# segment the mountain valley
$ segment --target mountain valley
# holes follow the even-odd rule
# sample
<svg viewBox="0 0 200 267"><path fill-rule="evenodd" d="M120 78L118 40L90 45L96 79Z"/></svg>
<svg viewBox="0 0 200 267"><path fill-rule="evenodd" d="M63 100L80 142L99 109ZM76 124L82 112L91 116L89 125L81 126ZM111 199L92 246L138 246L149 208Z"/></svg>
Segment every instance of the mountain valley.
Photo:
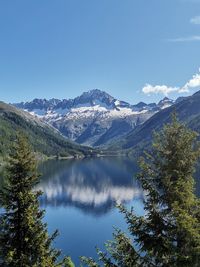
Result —
<svg viewBox="0 0 200 267"><path fill-rule="evenodd" d="M121 101L98 89L96 89L83 93L82 95L73 99L62 99L64 100L54 99L47 100L45 99L35 99L30 102L13 104L18 108L23 109L41 120L57 129L61 134L71 140L83 145L92 146L100 146L107 145L111 142L117 140L127 134L137 126L142 124L156 113L174 104L174 101L167 98L166 97L157 104L155 103L147 104L143 102L133 105L123 101Z"/></svg>

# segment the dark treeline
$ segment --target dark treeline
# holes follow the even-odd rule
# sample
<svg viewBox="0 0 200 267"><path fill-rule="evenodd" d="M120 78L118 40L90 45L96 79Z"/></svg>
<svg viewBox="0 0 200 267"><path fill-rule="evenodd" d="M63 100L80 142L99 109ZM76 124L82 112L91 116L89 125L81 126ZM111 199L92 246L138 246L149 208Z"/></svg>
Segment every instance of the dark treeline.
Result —
<svg viewBox="0 0 200 267"><path fill-rule="evenodd" d="M123 206L118 206L126 220L129 232L128 236L117 228L113 235L113 241L108 242L104 251L98 250L98 261L91 258L81 257L82 265L92 267L176 267L200 267L200 201L195 194L194 173L196 164L200 156L200 146L196 140L197 134L178 121L174 115L171 123L164 126L161 132L156 133L151 151L145 157L140 159L140 166L141 170L138 177L145 194L144 206L145 216L137 216L133 210L128 210ZM33 190L34 186L39 182L34 156L24 136L18 135L8 163L6 181L0 193L0 198L3 211L0 217L0 254L1 266L10 267L59 267L74 266L70 258L60 256L60 251L53 248L52 242L57 235L57 231L50 236L47 230L47 226L42 220L45 212L39 209L39 197L41 193Z"/></svg>
<svg viewBox="0 0 200 267"><path fill-rule="evenodd" d="M35 157L31 150L26 138L20 132L9 157L9 164L7 165L6 178L3 187L0 192L0 199L3 210L0 217L0 265L6 267L72 267L73 265L69 257L65 257L60 260L60 251L53 248L52 243L58 233L55 231L52 235L48 235L47 226L43 221L44 211L39 209L39 197L42 193L33 190L34 186L39 182Z"/></svg>
<svg viewBox="0 0 200 267"><path fill-rule="evenodd" d="M98 251L99 261L97 262L90 258L81 258L87 266L94 267L102 266L119 267L195 267L200 266L200 201L195 195L194 180L193 175L195 170L195 166L200 155L200 147L196 140L197 134L178 121L175 115L173 115L172 123L165 125L161 132L155 134L153 145L150 153L146 153L146 157L140 159L140 163L141 171L138 176L145 194L144 206L145 212L145 216L136 216L133 209L129 211L121 205L119 208L124 215L128 226L130 236L128 237L118 229L114 234L114 241L108 242L106 247L107 252Z"/></svg>

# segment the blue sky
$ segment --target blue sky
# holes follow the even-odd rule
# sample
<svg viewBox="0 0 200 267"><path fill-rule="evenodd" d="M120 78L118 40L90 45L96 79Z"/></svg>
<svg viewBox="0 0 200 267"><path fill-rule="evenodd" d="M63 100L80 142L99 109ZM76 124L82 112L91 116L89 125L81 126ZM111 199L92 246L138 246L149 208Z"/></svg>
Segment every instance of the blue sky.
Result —
<svg viewBox="0 0 200 267"><path fill-rule="evenodd" d="M200 89L200 77L199 73L200 61L200 0L66 0L1 0L0 5L0 100L8 102L16 102L30 100L34 98L72 98L79 95L83 92L94 88L98 88L106 91L117 98L134 103L141 101L152 102L163 98L164 94L172 98L184 95L188 95Z"/></svg>

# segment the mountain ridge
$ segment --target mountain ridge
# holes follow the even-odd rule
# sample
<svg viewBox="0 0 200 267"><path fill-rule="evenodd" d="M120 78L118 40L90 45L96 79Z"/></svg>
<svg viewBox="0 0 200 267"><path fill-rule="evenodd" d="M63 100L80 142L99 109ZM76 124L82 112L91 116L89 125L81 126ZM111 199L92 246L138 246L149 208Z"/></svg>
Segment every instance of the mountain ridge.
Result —
<svg viewBox="0 0 200 267"><path fill-rule="evenodd" d="M92 146L99 146L106 145L118 139L126 134L137 126L143 123L157 112L165 108L174 104L174 101L166 97L157 104L153 103L148 104L141 102L135 105L132 105L127 102L119 100L105 92L98 89L94 89L89 91L88 91L73 99L65 99L61 100L54 98L49 100L43 99L35 99L30 102L23 102L13 104L18 108L23 109L59 130L62 134L71 140L79 143L80 144Z"/></svg>
<svg viewBox="0 0 200 267"><path fill-rule="evenodd" d="M93 89L86 92L84 92L80 95L72 99L63 98L65 99L52 98L50 99L42 98L35 98L31 101L15 103L10 103L10 104L22 109L26 109L31 110L38 108L42 108L46 110L53 107L54 109L61 108L72 108L82 103L84 104L88 103L88 98L89 100L91 105L94 106L99 103L92 102L92 101L101 99L103 104L104 103L113 108L122 107L130 107L134 109L137 111L143 109L144 107L155 108L158 106L161 108L163 108L162 106L164 101L168 101L169 103L173 103L177 102L167 97L165 97L156 104L157 103L150 103L148 104L142 101L136 104L131 104L125 101L119 100L115 98L106 92L99 89Z"/></svg>
<svg viewBox="0 0 200 267"><path fill-rule="evenodd" d="M172 113L176 113L179 120L187 125L191 129L195 131L199 134L200 132L200 90L194 94L190 96L182 98L180 102L179 98L174 105L162 110L154 115L141 125L136 128L128 133L124 138L120 140L116 143L111 145L109 149L128 149L133 151L133 153L140 153L143 149L148 150L151 144L153 136L153 131L159 131L165 124L170 123ZM198 135L198 140L200 140L200 135Z"/></svg>

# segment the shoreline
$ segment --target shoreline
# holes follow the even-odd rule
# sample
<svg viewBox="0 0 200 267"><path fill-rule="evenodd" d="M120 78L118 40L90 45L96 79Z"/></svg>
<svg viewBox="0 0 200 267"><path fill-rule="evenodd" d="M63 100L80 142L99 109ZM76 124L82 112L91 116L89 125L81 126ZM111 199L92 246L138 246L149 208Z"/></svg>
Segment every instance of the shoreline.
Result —
<svg viewBox="0 0 200 267"><path fill-rule="evenodd" d="M51 155L53 156L48 156L41 154L39 154L35 153L35 156L38 163L43 162L50 160L65 160L78 159L95 158L115 157L129 157L128 153L123 151L117 151L119 152L107 153L109 154L104 153L100 153L85 155L76 154L76 155L63 156ZM6 162L5 159L1 158L0 161L0 169L6 166Z"/></svg>

